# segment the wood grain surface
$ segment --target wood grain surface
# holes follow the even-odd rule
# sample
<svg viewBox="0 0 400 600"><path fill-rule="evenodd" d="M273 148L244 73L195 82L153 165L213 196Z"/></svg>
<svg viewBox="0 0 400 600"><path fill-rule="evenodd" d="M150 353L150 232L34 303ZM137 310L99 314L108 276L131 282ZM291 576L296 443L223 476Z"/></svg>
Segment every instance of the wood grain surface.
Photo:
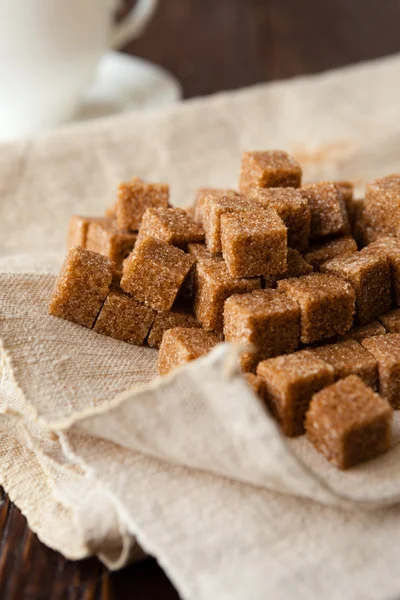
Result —
<svg viewBox="0 0 400 600"><path fill-rule="evenodd" d="M152 22L142 37L128 45L125 51L164 66L178 77L183 86L185 97L202 95L271 80L320 71L400 51L400 0L160 0L160 6ZM61 555L45 547L29 529L21 513L4 494L0 497L0 600L178 600L178 594L153 558L111 574L95 559L77 562L66 561Z"/></svg>

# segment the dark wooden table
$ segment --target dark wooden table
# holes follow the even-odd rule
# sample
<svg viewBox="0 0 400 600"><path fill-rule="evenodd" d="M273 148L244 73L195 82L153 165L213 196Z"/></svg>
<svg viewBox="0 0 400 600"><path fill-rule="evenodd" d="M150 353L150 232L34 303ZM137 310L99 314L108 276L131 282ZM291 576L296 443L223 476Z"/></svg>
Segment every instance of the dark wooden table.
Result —
<svg viewBox="0 0 400 600"><path fill-rule="evenodd" d="M128 45L126 51L164 66L178 77L183 86L185 98L297 75L316 72L400 51L400 0L160 0L160 8L142 38ZM151 559L111 574L95 559L73 563L44 546L29 529L19 510L11 504L6 496L2 496L0 510L0 600L107 600L176 600L178 595L156 562Z"/></svg>

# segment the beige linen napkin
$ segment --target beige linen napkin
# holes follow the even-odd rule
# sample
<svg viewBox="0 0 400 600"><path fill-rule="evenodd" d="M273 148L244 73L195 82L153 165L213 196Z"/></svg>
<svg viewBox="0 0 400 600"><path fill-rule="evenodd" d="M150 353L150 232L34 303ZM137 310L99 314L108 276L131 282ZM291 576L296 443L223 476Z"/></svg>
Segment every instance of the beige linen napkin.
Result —
<svg viewBox="0 0 400 600"><path fill-rule="evenodd" d="M155 554L185 598L202 599L381 598L394 597L400 588L398 539L400 531L399 423L396 427L393 448L387 455L343 474L334 470L302 439L287 442L234 368L236 349L222 344L213 353L162 380L155 377L155 351L125 344L46 315L46 305L62 255L67 222L71 214L100 214L113 200L118 181L134 174L171 183L174 203L184 205L190 202L196 187L208 185L235 186L241 150L278 147L294 152L304 165L305 178L352 178L360 187L366 179L399 169L400 131L396 124L400 93L397 79L399 56L314 77L304 78L188 102L159 113L134 114L61 130L36 140L0 146L0 339L2 354L2 378L0 384L0 480L43 541L74 559L95 553L115 569L140 552L135 537L146 551Z"/></svg>

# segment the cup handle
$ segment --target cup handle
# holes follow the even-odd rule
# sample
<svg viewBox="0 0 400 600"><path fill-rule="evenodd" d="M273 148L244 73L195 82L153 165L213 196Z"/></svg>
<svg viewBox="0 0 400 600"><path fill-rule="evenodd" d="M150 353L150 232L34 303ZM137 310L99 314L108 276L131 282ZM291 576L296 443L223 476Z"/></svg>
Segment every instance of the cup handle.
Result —
<svg viewBox="0 0 400 600"><path fill-rule="evenodd" d="M115 50L120 48L133 39L139 36L145 28L153 15L158 4L158 0L137 0L137 1L123 21L114 25L111 34L110 47Z"/></svg>

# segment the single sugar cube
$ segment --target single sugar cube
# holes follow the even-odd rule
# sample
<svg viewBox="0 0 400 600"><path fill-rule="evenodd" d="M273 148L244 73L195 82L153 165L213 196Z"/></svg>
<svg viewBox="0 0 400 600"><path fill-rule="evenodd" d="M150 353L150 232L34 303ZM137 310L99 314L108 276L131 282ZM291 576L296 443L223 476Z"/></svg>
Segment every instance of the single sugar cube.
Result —
<svg viewBox="0 0 400 600"><path fill-rule="evenodd" d="M166 375L172 370L206 354L216 345L220 342L220 338L216 334L199 329L176 327L165 332L160 348L157 363L157 370L160 375Z"/></svg>
<svg viewBox="0 0 400 600"><path fill-rule="evenodd" d="M252 344L255 350L244 353L243 361L250 364L246 370L252 370L257 364L261 360L281 354L293 352L298 346L300 341L300 311L297 303L284 294L272 289L256 290L251 293L231 296L225 301L224 312L224 335L227 342ZM246 365L242 364L242 368Z"/></svg>
<svg viewBox="0 0 400 600"><path fill-rule="evenodd" d="M334 182L320 182L302 187L300 191L302 195L308 202L311 213L311 227L310 238L317 239L328 235L344 233L348 231L349 227L348 217L345 204L341 193L338 189Z"/></svg>
<svg viewBox="0 0 400 600"><path fill-rule="evenodd" d="M334 259L323 264L321 267L322 272L330 273L346 280L352 285L356 295L356 313L360 324L364 324L386 312L391 308L392 301L391 292L391 277L389 265L386 256L376 251L372 252L365 248L362 251Z"/></svg>
<svg viewBox="0 0 400 600"><path fill-rule="evenodd" d="M322 390L313 396L306 418L306 431L308 440L312 443L316 450L324 455L327 460L340 469L346 469L376 457L388 450L391 442L392 410L387 401L369 387L358 376L352 375Z"/></svg>
<svg viewBox="0 0 400 600"><path fill-rule="evenodd" d="M141 243L136 245L134 250L124 262L123 267L123 275L120 283L122 290L130 294L138 301L146 304L159 311L170 310L184 282L195 262L193 258L179 249L155 238L147 237Z"/></svg>
<svg viewBox="0 0 400 600"><path fill-rule="evenodd" d="M287 230L277 213L272 209L261 210L238 213L221 214L221 240L222 254L229 272L234 277L252 277L264 275L274 275L284 272L287 267Z"/></svg>
<svg viewBox="0 0 400 600"><path fill-rule="evenodd" d="M207 196L211 196L215 198L226 197L234 197L239 195L235 190L231 189L213 188L200 188L196 194L194 208L194 220L198 223L202 225L203 223L203 207Z"/></svg>
<svg viewBox="0 0 400 600"><path fill-rule="evenodd" d="M334 381L334 372L332 367L307 350L303 350L292 354L280 356L260 362L257 368L257 374L263 379L265 397L272 413L280 425L284 434L291 437L300 435L304 433L304 422L306 413L313 395L320 390Z"/></svg>
<svg viewBox="0 0 400 600"><path fill-rule="evenodd" d="M206 197L203 207L203 225L205 233L205 239L208 249L213 253L222 253L221 236L221 215L231 213L238 213L244 211L249 211L253 212L258 209L257 205L252 201L239 196L230 197L210 196ZM258 210L263 211L262 206Z"/></svg>
<svg viewBox="0 0 400 600"><path fill-rule="evenodd" d="M356 375L372 388L377 390L378 378L377 362L374 357L359 343L355 340L348 340L311 349L309 350L317 357L331 365L334 369L335 379L342 379L350 375Z"/></svg>
<svg viewBox="0 0 400 600"><path fill-rule="evenodd" d="M340 340L353 339L360 342L367 337L372 337L376 335L381 335L386 333L386 331L382 324L375 320L373 320L366 324L353 327L347 333L342 336L340 336Z"/></svg>
<svg viewBox="0 0 400 600"><path fill-rule="evenodd" d="M286 279L292 277L299 277L313 272L313 268L302 256L297 250L288 247L287 252L287 266L284 272L275 276L264 276L262 279L264 288L271 288L276 287L277 280Z"/></svg>
<svg viewBox="0 0 400 600"><path fill-rule="evenodd" d="M86 250L79 246L75 246L69 250L55 283L49 306L49 314L90 328L92 327L104 301L109 291L113 276L113 264L111 260L99 254Z"/></svg>
<svg viewBox="0 0 400 600"><path fill-rule="evenodd" d="M248 191L248 197L257 202L266 208L273 208L282 220L287 229L287 242L290 247L298 250L303 251L307 248L311 222L311 212L307 201L296 188L253 188Z"/></svg>
<svg viewBox="0 0 400 600"><path fill-rule="evenodd" d="M384 236L386 237L381 237L369 244L368 249L384 253L388 260L390 266L394 299L397 306L400 306L400 240L395 237Z"/></svg>
<svg viewBox="0 0 400 600"><path fill-rule="evenodd" d="M194 299L194 311L197 318L202 324L205 329L214 331L220 333L223 331L223 313L225 300L230 296L234 294L240 294L250 292L261 287L260 278L233 278L229 273L224 261L220 260L204 260L197 263L196 267Z"/></svg>
<svg viewBox="0 0 400 600"><path fill-rule="evenodd" d="M388 333L400 333L400 309L396 308L380 316L379 319L381 322L384 329L383 333L387 332Z"/></svg>
<svg viewBox="0 0 400 600"><path fill-rule="evenodd" d="M147 339L147 342L150 347L159 348L161 344L164 333L169 330L177 327L190 328L199 328L202 326L193 315L187 312L183 312L182 310L174 310L170 311L166 311L157 313Z"/></svg>
<svg viewBox="0 0 400 600"><path fill-rule="evenodd" d="M137 231L140 226L144 212L149 208L162 207L167 208L169 199L169 186L164 184L147 183L136 177L129 182L121 183L118 190L116 205L116 219L118 227L126 230Z"/></svg>
<svg viewBox="0 0 400 600"><path fill-rule="evenodd" d="M297 188L301 185L302 171L300 165L295 159L285 152L280 150L270 150L268 151L260 151L244 152L242 156L239 185L241 193L246 194L249 189L257 187L265 188L268 187L292 187Z"/></svg>
<svg viewBox="0 0 400 600"><path fill-rule="evenodd" d="M389 334L367 338L362 341L362 345L374 356L378 363L379 385L379 391L382 396L391 403L394 408L400 409L400 334L396 333L389 333Z"/></svg>
<svg viewBox="0 0 400 600"><path fill-rule="evenodd" d="M351 236L342 236L322 243L310 245L308 252L304 256L305 260L313 266L315 270L319 270L320 266L324 263L334 258L341 256L346 256L354 253L358 251L356 240Z"/></svg>
<svg viewBox="0 0 400 600"><path fill-rule="evenodd" d="M79 216L76 215L71 217L69 224L67 240L67 250L75 246L81 246L82 248L86 248L88 230L90 224L103 221L102 218Z"/></svg>
<svg viewBox="0 0 400 600"><path fill-rule="evenodd" d="M386 234L400 235L400 174L393 174L382 178L374 180L366 186L365 203L365 210L370 226L377 231Z"/></svg>
<svg viewBox="0 0 400 600"><path fill-rule="evenodd" d="M264 383L261 377L253 373L244 373L243 375L250 388L251 388L255 395L264 400Z"/></svg>
<svg viewBox="0 0 400 600"><path fill-rule="evenodd" d="M145 211L140 228L138 238L140 241L146 237L153 237L164 241L170 244L186 250L188 243L202 243L204 240L204 233L202 227L192 220L185 210L178 208L150 208Z"/></svg>
<svg viewBox="0 0 400 600"><path fill-rule="evenodd" d="M301 342L306 343L317 342L348 331L352 325L355 306L355 294L350 284L346 281L330 274L312 273L303 277L286 279L278 282L278 290L285 292L294 300L299 303L301 312Z"/></svg>
<svg viewBox="0 0 400 600"><path fill-rule="evenodd" d="M135 345L143 345L147 335L156 315L156 311L149 307L138 302L130 296L122 292L112 291L108 294L94 326L94 331L101 334Z"/></svg>
<svg viewBox="0 0 400 600"><path fill-rule="evenodd" d="M134 247L137 237L135 233L118 229L114 222L104 219L104 220L91 223L88 227L86 249L99 253L110 258L116 264L117 268L121 268L123 260L130 254Z"/></svg>

